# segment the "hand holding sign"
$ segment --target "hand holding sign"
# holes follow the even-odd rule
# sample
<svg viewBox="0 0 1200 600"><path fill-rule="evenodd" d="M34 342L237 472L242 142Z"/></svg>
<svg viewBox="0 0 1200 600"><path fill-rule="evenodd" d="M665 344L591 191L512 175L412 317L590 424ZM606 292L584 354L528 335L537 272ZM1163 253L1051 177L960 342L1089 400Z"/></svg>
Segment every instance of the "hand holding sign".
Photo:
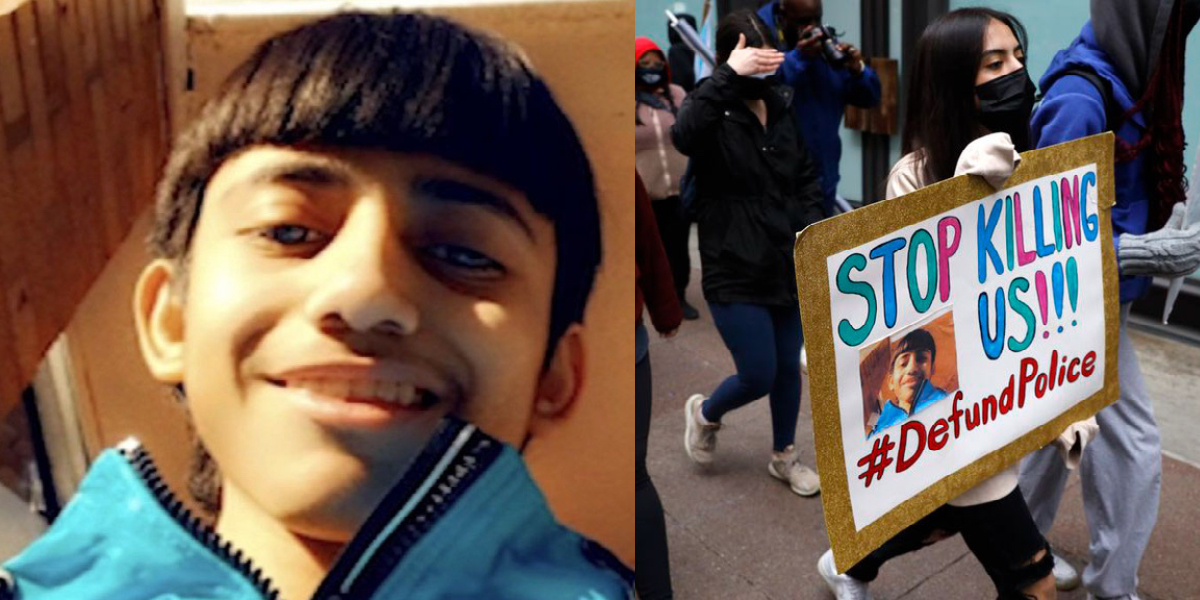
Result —
<svg viewBox="0 0 1200 600"><path fill-rule="evenodd" d="M1126 234L1121 237L1118 252L1119 265L1123 275L1162 275L1170 277L1183 277L1196 271L1200 266L1200 222L1193 223L1187 228L1184 223L1185 204L1176 204L1168 221L1161 229L1142 235Z"/></svg>

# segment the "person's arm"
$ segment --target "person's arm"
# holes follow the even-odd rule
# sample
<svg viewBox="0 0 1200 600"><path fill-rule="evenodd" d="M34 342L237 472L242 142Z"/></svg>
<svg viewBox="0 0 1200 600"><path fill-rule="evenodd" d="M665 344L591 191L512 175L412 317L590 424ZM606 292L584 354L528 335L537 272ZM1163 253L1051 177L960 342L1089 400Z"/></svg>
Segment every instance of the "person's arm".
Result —
<svg viewBox="0 0 1200 600"><path fill-rule="evenodd" d="M1081 76L1073 75L1066 75L1053 83L1044 100L1031 119L1030 129L1037 148L1041 148L1085 137L1102 132L1107 129L1105 105L1101 91Z"/></svg>
<svg viewBox="0 0 1200 600"><path fill-rule="evenodd" d="M682 311L675 290L670 267L659 235L652 206L640 177L636 176L635 195L636 199L635 232L637 284L643 295L653 324L657 331L664 334L671 332L678 328L682 320Z"/></svg>
<svg viewBox="0 0 1200 600"><path fill-rule="evenodd" d="M1191 274L1200 264L1200 227L1182 229L1182 211L1172 215L1165 227L1146 233L1129 233L1121 213L1115 206L1112 215L1113 235L1119 271L1122 276L1149 275L1177 276ZM1033 120L1035 138L1040 131L1045 133L1037 138L1039 148L1105 131L1107 126L1102 93L1084 78L1076 76L1065 76L1053 85L1063 85L1063 93L1047 98Z"/></svg>
<svg viewBox="0 0 1200 600"><path fill-rule="evenodd" d="M1066 75L1053 82L1039 108L1033 115L1030 126L1031 138L1035 140L1038 149L1100 133L1107 130L1106 105L1103 93L1084 77L1076 75ZM1113 238L1115 247L1119 250L1122 230L1114 218Z"/></svg>
<svg viewBox="0 0 1200 600"><path fill-rule="evenodd" d="M682 154L690 156L715 143L714 134L728 107L732 105L738 100L733 88L733 78L738 75L727 62L714 70L712 76L702 82L692 93L688 94L678 111L675 123L671 131L673 143Z"/></svg>
<svg viewBox="0 0 1200 600"><path fill-rule="evenodd" d="M878 105L881 100L881 84L876 72L864 63L861 72L857 74L848 67L844 84L844 101L848 104L863 108L870 108ZM855 48L848 46L848 48L852 48L858 61L862 61Z"/></svg>
<svg viewBox="0 0 1200 600"><path fill-rule="evenodd" d="M803 56L800 48L794 48L785 54L784 61L780 68L779 75L779 79L784 83L792 87L802 85L808 68L808 59Z"/></svg>
<svg viewBox="0 0 1200 600"><path fill-rule="evenodd" d="M924 187L921 172L922 165L918 153L914 152L906 155L894 165L888 176L885 188L885 199L889 200L915 191Z"/></svg>

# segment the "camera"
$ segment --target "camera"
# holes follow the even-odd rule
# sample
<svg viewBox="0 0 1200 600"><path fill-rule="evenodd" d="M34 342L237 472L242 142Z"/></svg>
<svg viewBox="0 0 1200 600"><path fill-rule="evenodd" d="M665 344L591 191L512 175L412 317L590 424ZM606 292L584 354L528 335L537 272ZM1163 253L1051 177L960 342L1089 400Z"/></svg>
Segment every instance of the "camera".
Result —
<svg viewBox="0 0 1200 600"><path fill-rule="evenodd" d="M817 24L801 39L806 40L817 38L821 40L819 45L822 56L825 61L831 65L838 68L844 67L848 60L847 55L838 48L839 41L838 37L839 33L830 25L823 25Z"/></svg>

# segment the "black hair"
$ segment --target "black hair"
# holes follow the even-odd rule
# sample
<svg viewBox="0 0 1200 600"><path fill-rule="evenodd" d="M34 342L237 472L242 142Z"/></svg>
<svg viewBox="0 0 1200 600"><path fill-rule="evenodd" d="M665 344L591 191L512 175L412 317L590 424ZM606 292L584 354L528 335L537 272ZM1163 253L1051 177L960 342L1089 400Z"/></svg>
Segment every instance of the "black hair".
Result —
<svg viewBox="0 0 1200 600"><path fill-rule="evenodd" d="M668 38L671 45L679 44L683 43L682 37L678 33L675 28L670 26L670 22L668 19ZM697 24L694 16L687 13L678 13L676 16L678 20L686 22L690 25L693 30L696 29Z"/></svg>
<svg viewBox="0 0 1200 600"><path fill-rule="evenodd" d="M983 50L983 39L989 23L993 18L1009 26L1023 51L1028 52L1027 34L1021 23L1008 13L986 8L964 8L949 12L927 26L918 40L907 90L906 116L903 134L903 153L919 152L925 175L931 181L939 181L952 177L959 156L968 144L986 132L977 117L975 83Z"/></svg>
<svg viewBox="0 0 1200 600"><path fill-rule="evenodd" d="M936 358L936 343L932 335L925 328L917 328L906 335L895 345L892 351L891 367L895 367L895 360L901 355L907 352L917 352L922 350L926 350L930 352L930 358L931 364Z"/></svg>
<svg viewBox="0 0 1200 600"><path fill-rule="evenodd" d="M490 35L476 32L441 17L403 12L377 13L346 12L312 22L267 40L228 77L188 130L177 140L158 188L155 224L149 241L154 255L176 260L184 270L208 182L224 161L251 145L347 147L430 154L504 182L524 193L535 211L552 221L556 231L556 268L545 365L569 324L581 321L601 257L600 217L591 167L576 132L542 80L535 74L518 49Z"/></svg>
<svg viewBox="0 0 1200 600"><path fill-rule="evenodd" d="M745 35L746 41L746 47L761 47L776 48L774 44L769 37L769 28L756 13L746 10L732 12L719 22L715 38L716 50L716 60L719 65L725 63L737 45L740 35Z"/></svg>

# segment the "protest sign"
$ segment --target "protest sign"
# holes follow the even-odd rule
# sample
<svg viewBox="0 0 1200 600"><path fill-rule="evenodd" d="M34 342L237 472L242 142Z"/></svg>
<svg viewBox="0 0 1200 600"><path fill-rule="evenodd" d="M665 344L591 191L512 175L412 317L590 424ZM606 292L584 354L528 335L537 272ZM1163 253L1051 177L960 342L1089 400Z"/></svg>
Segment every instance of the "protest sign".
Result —
<svg viewBox="0 0 1200 600"><path fill-rule="evenodd" d="M796 238L795 263L809 364L813 419L826 522L837 567L842 572L905 527L1057 437L1072 422L1086 418L1117 399L1117 271L1109 213L1114 203L1112 134L1103 134L1023 154L1021 164L1000 190L976 176L961 176L809 226Z"/></svg>

